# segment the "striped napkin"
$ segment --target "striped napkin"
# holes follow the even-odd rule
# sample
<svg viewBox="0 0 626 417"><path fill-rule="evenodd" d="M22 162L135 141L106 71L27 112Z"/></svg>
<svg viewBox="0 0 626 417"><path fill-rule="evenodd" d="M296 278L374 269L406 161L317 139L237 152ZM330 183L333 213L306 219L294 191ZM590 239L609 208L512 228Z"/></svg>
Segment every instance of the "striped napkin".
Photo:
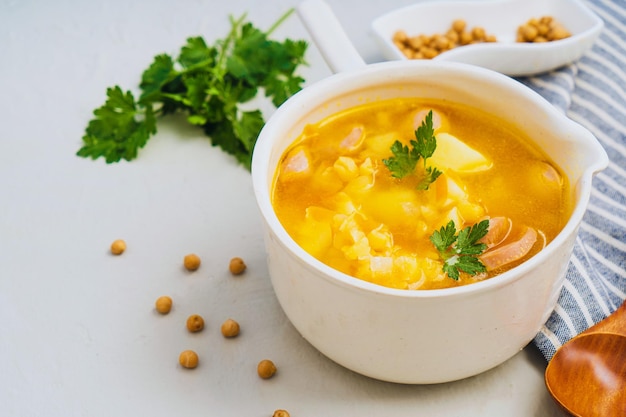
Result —
<svg viewBox="0 0 626 417"><path fill-rule="evenodd" d="M534 343L549 362L557 349L570 339L611 314L620 306L626 297L626 0L585 0L586 4L605 22L605 27L592 49L576 63L547 74L518 80L536 91L564 112L570 118L590 130L598 139L608 153L610 160L609 168L595 176L588 210L583 220L568 268L565 284L555 309L551 316L534 339Z"/></svg>

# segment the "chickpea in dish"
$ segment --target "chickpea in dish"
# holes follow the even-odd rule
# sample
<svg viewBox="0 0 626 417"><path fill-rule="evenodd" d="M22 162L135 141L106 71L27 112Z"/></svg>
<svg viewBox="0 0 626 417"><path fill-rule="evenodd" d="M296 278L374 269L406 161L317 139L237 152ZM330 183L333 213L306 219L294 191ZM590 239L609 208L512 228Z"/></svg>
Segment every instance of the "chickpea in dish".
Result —
<svg viewBox="0 0 626 417"><path fill-rule="evenodd" d="M432 59L442 53L458 47L479 43L492 42L498 42L497 37L480 26L469 27L468 23L462 19L455 19L445 33L409 35L406 30L398 30L393 34L392 41L405 56L410 59ZM538 18L532 18L517 27L516 42L525 43L539 43L556 41L570 37L571 33L559 22L553 16L542 16Z"/></svg>

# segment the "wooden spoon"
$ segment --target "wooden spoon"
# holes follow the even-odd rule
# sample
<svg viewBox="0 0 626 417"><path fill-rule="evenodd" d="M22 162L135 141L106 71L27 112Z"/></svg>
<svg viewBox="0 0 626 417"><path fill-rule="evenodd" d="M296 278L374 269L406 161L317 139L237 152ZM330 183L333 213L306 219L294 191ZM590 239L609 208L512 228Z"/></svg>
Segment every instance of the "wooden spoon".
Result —
<svg viewBox="0 0 626 417"><path fill-rule="evenodd" d="M622 416L626 416L626 301L620 308L608 317L570 340L557 351L547 366L545 374L545 382L548 390L557 403L569 413L579 417Z"/></svg>

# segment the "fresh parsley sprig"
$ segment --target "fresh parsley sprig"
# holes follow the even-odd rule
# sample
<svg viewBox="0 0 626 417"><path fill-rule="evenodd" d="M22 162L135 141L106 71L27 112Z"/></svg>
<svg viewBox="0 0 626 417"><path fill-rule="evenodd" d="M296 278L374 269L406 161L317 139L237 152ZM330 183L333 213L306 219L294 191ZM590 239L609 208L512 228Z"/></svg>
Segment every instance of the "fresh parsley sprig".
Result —
<svg viewBox="0 0 626 417"><path fill-rule="evenodd" d="M489 226L489 221L485 220L461 230L458 234L454 222L452 219L446 226L442 226L439 231L435 231L430 237L430 239L444 261L443 270L449 277L455 280L459 280L460 272L464 272L471 275L486 271L485 265L480 261L478 257L487 248L486 244L477 242L487 234Z"/></svg>
<svg viewBox="0 0 626 417"><path fill-rule="evenodd" d="M436 148L436 139L433 126L431 109L427 115L415 132L416 139L410 141L411 148L396 140L391 147L392 157L382 160L387 167L394 178L402 179L408 175L415 173L418 161L422 158L424 167L421 178L417 186L418 190L428 190L429 186L443 173L435 167L427 166L425 161L433 155Z"/></svg>
<svg viewBox="0 0 626 417"><path fill-rule="evenodd" d="M282 43L269 39L270 34L294 11L289 9L266 33L245 21L245 15L236 20L231 17L231 30L225 38L208 45L202 37L189 37L176 59L166 54L157 55L150 66L143 72L139 86L141 91L137 99L130 91L124 91L118 86L108 88L106 103L94 111L94 118L88 123L77 155L94 159L102 157L109 163L136 159L139 150L157 132L157 117L177 112L186 113L188 122L201 127L212 143L235 157L242 164L250 170L252 152L259 133L265 122L261 110L245 110L240 106L256 97L260 91L277 107L301 88L304 79L296 74L297 67L305 64L304 55L308 45L305 41L286 40Z"/></svg>

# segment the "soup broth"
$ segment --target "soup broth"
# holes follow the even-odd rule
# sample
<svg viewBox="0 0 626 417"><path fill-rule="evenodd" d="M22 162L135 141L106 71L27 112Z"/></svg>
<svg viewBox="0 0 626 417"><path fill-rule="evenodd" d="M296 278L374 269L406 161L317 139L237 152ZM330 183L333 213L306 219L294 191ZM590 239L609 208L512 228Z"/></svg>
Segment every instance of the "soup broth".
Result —
<svg viewBox="0 0 626 417"><path fill-rule="evenodd" d="M279 220L293 239L304 249L320 261L351 276L384 286L403 289L435 289L464 285L490 278L514 267L537 253L560 232L571 212L571 199L567 179L558 167L539 150L533 147L528 137L517 128L477 109L449 102L403 98L373 102L352 108L305 127L302 133L284 153L275 176L272 203ZM485 249L476 257L485 269L475 274L461 270L455 280L444 270L444 264L456 262L457 257L446 261L431 239L432 234L453 222L457 232L488 219L488 233L478 241ZM430 111L437 147L426 161L418 161L416 173L402 178L395 178L386 163L392 156L392 146L397 140L408 148ZM442 173L425 189L419 187L425 165L434 167Z"/></svg>

